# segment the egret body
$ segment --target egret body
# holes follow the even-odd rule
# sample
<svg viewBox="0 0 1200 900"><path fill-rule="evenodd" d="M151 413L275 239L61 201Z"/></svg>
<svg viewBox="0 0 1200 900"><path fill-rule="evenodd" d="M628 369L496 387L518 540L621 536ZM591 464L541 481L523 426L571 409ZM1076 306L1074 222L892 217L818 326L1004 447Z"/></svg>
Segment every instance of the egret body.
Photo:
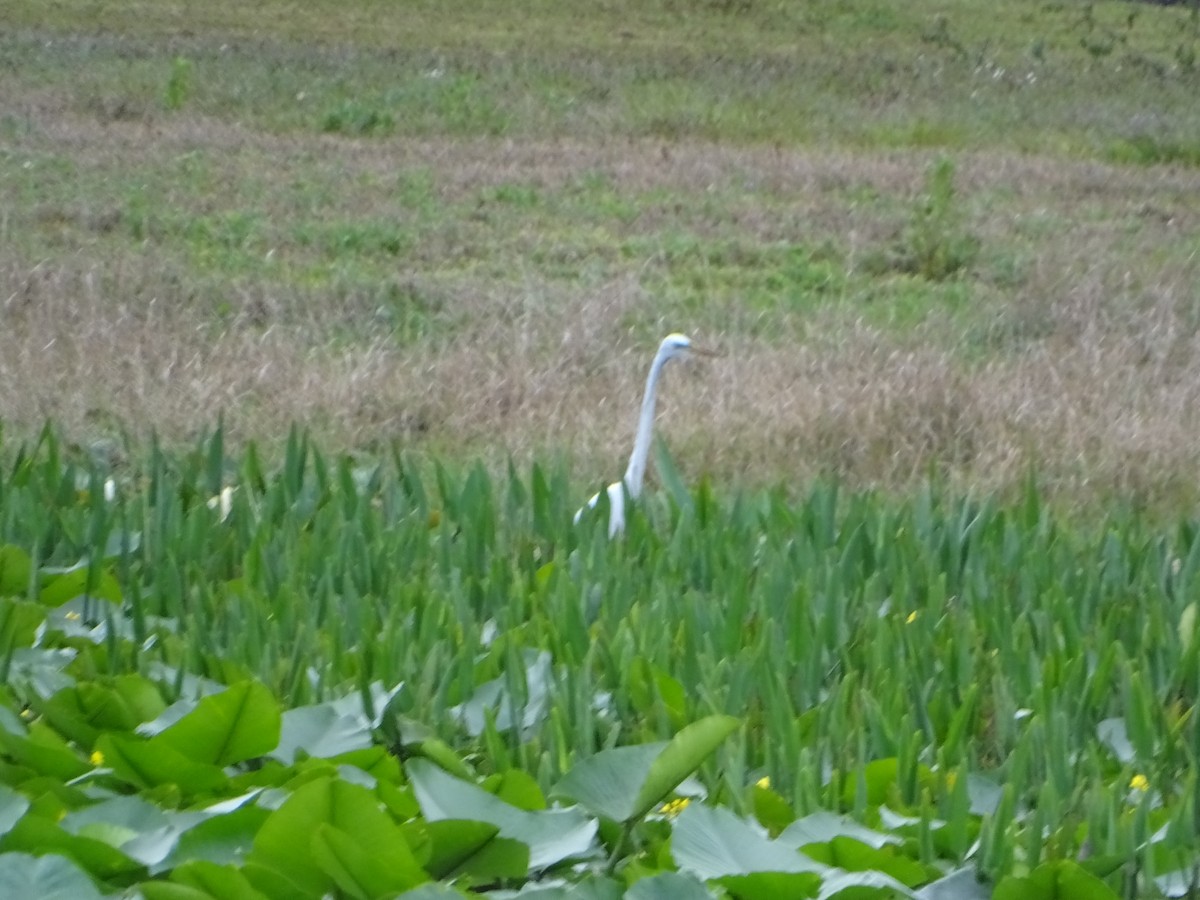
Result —
<svg viewBox="0 0 1200 900"><path fill-rule="evenodd" d="M638 498L642 491L649 451L652 441L658 382L665 364L673 358L687 358L690 354L715 355L710 351L696 346L684 334L674 333L663 339L651 365L643 397L634 445L623 479L608 486L607 493L610 502L609 537L614 537L623 533L625 525L625 508L626 496L632 500ZM574 515L577 524L584 512L596 506L600 496L598 492Z"/></svg>

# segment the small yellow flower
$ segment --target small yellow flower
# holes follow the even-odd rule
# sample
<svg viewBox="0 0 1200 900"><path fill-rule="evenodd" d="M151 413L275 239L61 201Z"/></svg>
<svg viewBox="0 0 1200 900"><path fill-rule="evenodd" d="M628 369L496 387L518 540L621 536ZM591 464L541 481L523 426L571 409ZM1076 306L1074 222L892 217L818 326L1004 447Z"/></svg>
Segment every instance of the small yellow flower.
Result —
<svg viewBox="0 0 1200 900"><path fill-rule="evenodd" d="M80 620L81 617L79 613L75 611L69 611L65 613L65 618L71 621L75 621Z"/></svg>
<svg viewBox="0 0 1200 900"><path fill-rule="evenodd" d="M35 713L30 708L23 708L20 713L21 718L27 721L31 720L35 717Z"/></svg>
<svg viewBox="0 0 1200 900"><path fill-rule="evenodd" d="M756 781L756 786L763 789L769 789L771 785L769 776L765 776Z"/></svg>
<svg viewBox="0 0 1200 900"><path fill-rule="evenodd" d="M1139 773L1134 775L1130 782L1130 788L1141 791L1145 791L1149 789L1149 782L1145 775Z"/></svg>
<svg viewBox="0 0 1200 900"><path fill-rule="evenodd" d="M917 619L918 615L918 611L913 610L907 617L906 620L906 624L912 624Z"/></svg>
<svg viewBox="0 0 1200 900"><path fill-rule="evenodd" d="M94 750L90 756L90 762L95 767L100 767L104 765L105 759L103 753L98 750Z"/></svg>
<svg viewBox="0 0 1200 900"><path fill-rule="evenodd" d="M673 818L681 812L691 803L689 798L684 797L671 800L661 806L659 811L666 816Z"/></svg>

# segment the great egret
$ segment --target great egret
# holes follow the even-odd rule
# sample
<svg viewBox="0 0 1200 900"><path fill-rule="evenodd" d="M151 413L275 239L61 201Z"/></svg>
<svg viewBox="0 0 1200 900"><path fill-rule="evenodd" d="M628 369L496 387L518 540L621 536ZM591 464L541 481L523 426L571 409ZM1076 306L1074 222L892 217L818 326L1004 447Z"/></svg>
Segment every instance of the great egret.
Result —
<svg viewBox="0 0 1200 900"><path fill-rule="evenodd" d="M637 499L641 493L654 424L657 386L663 368L668 361L675 358L686 358L690 355L716 356L715 352L694 345L687 336L673 332L663 339L651 365L645 389L634 446L623 479L610 485L607 489L610 511L608 534L611 538L623 533L625 525L625 498ZM578 523L585 511L596 507L600 496L598 492L575 514L574 521Z"/></svg>

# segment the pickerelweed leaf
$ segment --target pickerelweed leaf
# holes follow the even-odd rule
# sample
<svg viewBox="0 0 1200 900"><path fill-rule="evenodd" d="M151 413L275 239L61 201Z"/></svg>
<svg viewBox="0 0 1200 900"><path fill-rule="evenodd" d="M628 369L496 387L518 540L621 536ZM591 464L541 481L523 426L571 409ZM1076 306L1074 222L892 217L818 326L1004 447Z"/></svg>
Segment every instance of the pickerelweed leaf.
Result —
<svg viewBox="0 0 1200 900"><path fill-rule="evenodd" d="M595 815L619 822L623 822L638 816L637 803L640 792L655 761L667 746L667 742L657 742L600 751L576 764L553 789L551 795L575 801Z"/></svg>
<svg viewBox="0 0 1200 900"><path fill-rule="evenodd" d="M244 874L235 868L204 861L192 861L179 866L171 874L171 882L202 892L204 896L210 896L219 900L270 900L267 896L254 888Z"/></svg>
<svg viewBox="0 0 1200 900"><path fill-rule="evenodd" d="M680 870L691 873L704 880L730 875L744 875L764 872L825 874L830 868L810 859L785 843L772 841L728 809L691 803L679 815L672 833L671 856Z"/></svg>
<svg viewBox="0 0 1200 900"><path fill-rule="evenodd" d="M992 886L981 881L974 866L967 866L956 870L935 881L929 883L918 890L916 896L922 900L989 900L992 896Z"/></svg>
<svg viewBox="0 0 1200 900"><path fill-rule="evenodd" d="M640 817L661 801L698 767L740 724L739 720L730 716L717 715L705 718L687 726L674 736L653 762L633 802L633 818Z"/></svg>
<svg viewBox="0 0 1200 900"><path fill-rule="evenodd" d="M32 560L28 552L16 545L5 544L0 546L0 597L18 597L26 595L30 588L33 566Z"/></svg>
<svg viewBox="0 0 1200 900"><path fill-rule="evenodd" d="M557 809L535 812L518 809L481 789L446 772L427 760L414 758L408 762L406 768L425 817L431 821L446 819L467 819L491 823L497 827L501 836L519 841L530 848L530 868L542 869L564 860L586 854L593 845L597 826L596 822L574 809Z"/></svg>
<svg viewBox="0 0 1200 900"><path fill-rule="evenodd" d="M109 733L101 735L94 744L106 763L119 778L134 786L144 789L165 785L176 785L187 795L205 794L221 789L228 780L221 768L196 762L172 747L133 737Z"/></svg>
<svg viewBox="0 0 1200 900"><path fill-rule="evenodd" d="M823 811L811 814L790 824L778 837L779 842L797 848L809 843L828 842L839 836L852 837L872 847L878 848L890 844L900 844L904 841L899 837L870 829L847 817Z"/></svg>
<svg viewBox="0 0 1200 900"><path fill-rule="evenodd" d="M224 767L236 762L267 754L278 745L281 731L281 714L279 706L265 686L258 682L248 681L234 685L223 692L203 698L196 707L177 722L151 739L154 746L167 746L198 763Z"/></svg>
<svg viewBox="0 0 1200 900"><path fill-rule="evenodd" d="M29 807L29 799L0 783L0 837L7 833L25 813Z"/></svg>
<svg viewBox="0 0 1200 900"><path fill-rule="evenodd" d="M303 750L308 756L325 758L336 756L345 752L370 747L372 742L371 726L362 714L342 714L334 702L292 709L283 713L279 743L267 755L288 764L294 763L298 751Z"/></svg>
<svg viewBox="0 0 1200 900"><path fill-rule="evenodd" d="M378 878L411 884L419 883L422 877L402 833L369 790L337 779L321 777L298 788L281 807L272 813L259 831L247 860L277 873L311 896L318 896L335 888L346 889L339 879L361 877L369 884ZM349 839L358 847L353 858L342 851ZM319 830L322 825L328 825L346 835L346 839ZM373 859L370 870L360 869L357 863Z"/></svg>
<svg viewBox="0 0 1200 900"><path fill-rule="evenodd" d="M665 872L638 880L624 895L627 900L713 900L714 896L700 881L690 875L674 872Z"/></svg>
<svg viewBox="0 0 1200 900"><path fill-rule="evenodd" d="M13 898L36 898L40 900L102 900L103 894L96 888L95 884L74 862L62 855L47 853L35 856L19 852L0 852L0 897Z"/></svg>

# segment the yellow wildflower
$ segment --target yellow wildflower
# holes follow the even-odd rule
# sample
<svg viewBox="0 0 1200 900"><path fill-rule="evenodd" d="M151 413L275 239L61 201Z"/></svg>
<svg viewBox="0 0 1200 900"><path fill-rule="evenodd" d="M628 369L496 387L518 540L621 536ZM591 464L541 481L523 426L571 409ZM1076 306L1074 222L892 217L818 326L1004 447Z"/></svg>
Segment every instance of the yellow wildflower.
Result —
<svg viewBox="0 0 1200 900"><path fill-rule="evenodd" d="M103 753L98 750L94 750L90 756L90 762L95 767L100 767L104 765L105 759Z"/></svg>
<svg viewBox="0 0 1200 900"><path fill-rule="evenodd" d="M917 619L918 615L918 611L913 610L907 617L906 620L906 624L911 624Z"/></svg>
<svg viewBox="0 0 1200 900"><path fill-rule="evenodd" d="M1139 773L1134 775L1130 782L1130 788L1141 791L1146 791L1149 787L1149 782L1145 775Z"/></svg>
<svg viewBox="0 0 1200 900"><path fill-rule="evenodd" d="M35 714L32 710L28 708L23 708L20 713L21 718L28 721L34 718Z"/></svg>
<svg viewBox="0 0 1200 900"><path fill-rule="evenodd" d="M756 781L756 786L763 789L769 789L771 785L769 776L765 776Z"/></svg>
<svg viewBox="0 0 1200 900"><path fill-rule="evenodd" d="M666 816L673 818L681 812L691 803L688 797L674 799L665 803L661 806L659 811Z"/></svg>

